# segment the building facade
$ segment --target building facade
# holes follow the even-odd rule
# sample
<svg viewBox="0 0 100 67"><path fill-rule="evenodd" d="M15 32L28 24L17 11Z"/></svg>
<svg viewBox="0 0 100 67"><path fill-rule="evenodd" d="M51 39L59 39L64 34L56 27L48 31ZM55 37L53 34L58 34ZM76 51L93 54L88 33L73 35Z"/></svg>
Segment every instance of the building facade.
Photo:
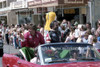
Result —
<svg viewBox="0 0 100 67"><path fill-rule="evenodd" d="M9 3L11 4L10 5L11 10L8 15L10 16L8 20L8 24L20 24L25 23L30 20L30 11L27 7L27 0L18 0L14 2ZM12 20L12 18L13 18L13 19Z"/></svg>
<svg viewBox="0 0 100 67"><path fill-rule="evenodd" d="M10 2L16 1L14 0L0 0L0 23L3 23L7 24L8 16L8 12L11 10L9 6L10 6Z"/></svg>
<svg viewBox="0 0 100 67"><path fill-rule="evenodd" d="M79 21L77 22L82 23L84 24L88 22L90 22L94 28L95 26L95 25L100 16L99 14L100 6L99 4L100 0L0 0L0 23L4 23L3 22L9 25L12 24L16 24L31 23L29 22L36 24L36 25L41 24L45 24L46 20L45 17L46 13L51 12L49 11L53 11L56 12L57 16L57 18L59 21L63 21L61 20L65 19L69 21Z"/></svg>
<svg viewBox="0 0 100 67"><path fill-rule="evenodd" d="M100 20L100 11L99 13L100 9L100 0L90 0L88 3L88 12L87 10L88 14L87 21L90 21L92 25L92 27L97 28L98 20Z"/></svg>
<svg viewBox="0 0 100 67"><path fill-rule="evenodd" d="M4 23L9 25L14 24L20 24L25 22L28 21L30 22L30 14L28 14L32 12L27 8L27 0L0 0L0 23Z"/></svg>
<svg viewBox="0 0 100 67"><path fill-rule="evenodd" d="M57 18L59 21L63 21L61 20L65 19L69 21L74 21L72 20L77 21L80 23L86 23L86 19L87 11L88 0L32 0L28 2L28 8L33 8L34 13L33 18L34 20L33 21L37 23L41 23L44 24L42 23L46 21L43 21L43 17L46 18L44 17L46 13L52 11L56 12L57 16ZM34 18L38 18L38 22L36 19Z"/></svg>

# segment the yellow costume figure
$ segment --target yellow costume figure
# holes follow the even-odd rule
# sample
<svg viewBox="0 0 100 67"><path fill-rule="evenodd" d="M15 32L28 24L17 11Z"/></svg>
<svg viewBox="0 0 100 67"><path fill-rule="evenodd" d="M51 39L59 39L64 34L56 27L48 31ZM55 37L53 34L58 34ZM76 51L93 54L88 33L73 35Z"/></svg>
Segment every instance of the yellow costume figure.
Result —
<svg viewBox="0 0 100 67"><path fill-rule="evenodd" d="M49 31L50 30L50 26L51 22L55 20L56 18L56 13L54 12L50 12L46 14L46 23L44 29L45 30Z"/></svg>

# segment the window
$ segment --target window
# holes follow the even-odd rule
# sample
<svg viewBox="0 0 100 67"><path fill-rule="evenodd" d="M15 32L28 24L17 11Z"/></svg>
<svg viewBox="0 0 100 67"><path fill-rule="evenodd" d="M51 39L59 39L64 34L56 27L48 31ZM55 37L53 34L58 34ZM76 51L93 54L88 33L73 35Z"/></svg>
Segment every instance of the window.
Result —
<svg viewBox="0 0 100 67"><path fill-rule="evenodd" d="M3 2L3 7L6 7L6 1Z"/></svg>

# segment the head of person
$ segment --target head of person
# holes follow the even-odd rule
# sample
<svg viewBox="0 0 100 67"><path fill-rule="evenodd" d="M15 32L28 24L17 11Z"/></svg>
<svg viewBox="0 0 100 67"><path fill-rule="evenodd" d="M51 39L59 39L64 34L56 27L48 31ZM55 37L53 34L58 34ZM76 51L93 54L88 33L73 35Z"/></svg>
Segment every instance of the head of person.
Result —
<svg viewBox="0 0 100 67"><path fill-rule="evenodd" d="M8 28L7 27L7 25L4 25L4 29ZM3 26L0 26L0 30L2 27Z"/></svg>
<svg viewBox="0 0 100 67"><path fill-rule="evenodd" d="M91 28L91 23L87 22L89 23L86 23L86 28Z"/></svg>
<svg viewBox="0 0 100 67"><path fill-rule="evenodd" d="M64 30L65 30L65 26L61 25L61 29Z"/></svg>
<svg viewBox="0 0 100 67"><path fill-rule="evenodd" d="M66 19L63 19L62 24L64 27L65 25L65 29L66 28L68 24Z"/></svg>
<svg viewBox="0 0 100 67"><path fill-rule="evenodd" d="M86 30L84 29L86 28L82 25L80 29L82 31Z"/></svg>
<svg viewBox="0 0 100 67"><path fill-rule="evenodd" d="M97 23L100 23L100 19L99 20L98 18Z"/></svg>
<svg viewBox="0 0 100 67"><path fill-rule="evenodd" d="M100 33L99 32L95 32L95 36L98 37L100 37Z"/></svg>
<svg viewBox="0 0 100 67"><path fill-rule="evenodd" d="M74 24L74 27L77 28L78 26L78 24L77 20Z"/></svg>
<svg viewBox="0 0 100 67"><path fill-rule="evenodd" d="M86 39L88 39L88 34L85 34L84 37Z"/></svg>
<svg viewBox="0 0 100 67"><path fill-rule="evenodd" d="M74 26L73 28L72 26L70 29L71 32L74 32L75 30Z"/></svg>
<svg viewBox="0 0 100 67"><path fill-rule="evenodd" d="M38 24L37 28L41 29L40 28L44 26L42 24Z"/></svg>
<svg viewBox="0 0 100 67"><path fill-rule="evenodd" d="M22 26L18 24L17 23L17 28L20 28Z"/></svg>
<svg viewBox="0 0 100 67"><path fill-rule="evenodd" d="M97 37L95 35L93 38L93 43L96 43L97 41Z"/></svg>
<svg viewBox="0 0 100 67"><path fill-rule="evenodd" d="M58 30L58 21L54 20L56 21L54 21L50 24L50 28L54 30Z"/></svg>
<svg viewBox="0 0 100 67"><path fill-rule="evenodd" d="M94 35L96 31L96 29L94 28L92 28L91 31L92 34Z"/></svg>
<svg viewBox="0 0 100 67"><path fill-rule="evenodd" d="M11 24L11 27L14 28L16 26L13 24Z"/></svg>
<svg viewBox="0 0 100 67"><path fill-rule="evenodd" d="M100 21L98 24L98 27L100 27Z"/></svg>
<svg viewBox="0 0 100 67"><path fill-rule="evenodd" d="M35 35L35 34L37 30L37 29L36 25L30 25L28 29L28 31L29 31L31 35Z"/></svg>
<svg viewBox="0 0 100 67"><path fill-rule="evenodd" d="M67 20L65 19L63 19L62 23L67 23Z"/></svg>

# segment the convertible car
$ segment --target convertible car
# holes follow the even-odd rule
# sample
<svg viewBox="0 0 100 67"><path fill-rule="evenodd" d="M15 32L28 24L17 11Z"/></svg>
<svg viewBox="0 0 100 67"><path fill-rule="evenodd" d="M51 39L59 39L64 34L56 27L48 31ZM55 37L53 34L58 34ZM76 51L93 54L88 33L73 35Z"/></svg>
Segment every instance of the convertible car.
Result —
<svg viewBox="0 0 100 67"><path fill-rule="evenodd" d="M51 43L49 44L45 44L38 46L36 50L32 51L31 52L31 53L27 53L31 51L27 51L23 50L23 48L19 50L19 53L15 54L4 54L2 59L2 63L3 67L100 67L100 54L98 50L92 47L92 45L83 43ZM33 51L35 53L32 53ZM29 57L31 58L28 58Z"/></svg>

